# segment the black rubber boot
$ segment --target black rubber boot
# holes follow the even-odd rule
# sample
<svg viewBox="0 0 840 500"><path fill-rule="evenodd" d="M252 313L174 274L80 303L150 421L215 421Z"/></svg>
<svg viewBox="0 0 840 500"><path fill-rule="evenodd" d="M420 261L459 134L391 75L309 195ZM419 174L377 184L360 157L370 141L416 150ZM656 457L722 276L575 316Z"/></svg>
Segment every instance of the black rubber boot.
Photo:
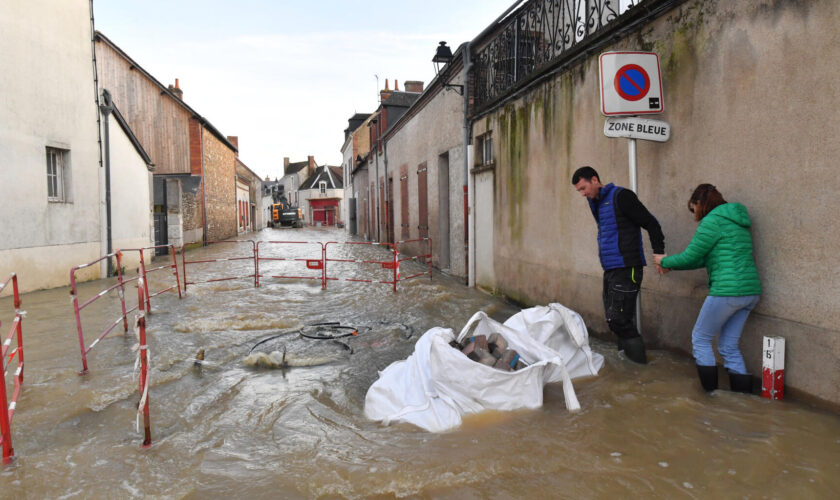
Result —
<svg viewBox="0 0 840 500"><path fill-rule="evenodd" d="M623 339L619 338L618 343L618 347L620 351L623 350L627 358L639 364L647 364L647 361L645 347L643 339L640 336L627 339Z"/></svg>
<svg viewBox="0 0 840 500"><path fill-rule="evenodd" d="M706 392L712 392L718 388L718 370L717 366L706 366L696 365L701 384L703 388Z"/></svg>
<svg viewBox="0 0 840 500"><path fill-rule="evenodd" d="M752 394L752 376L749 374L738 374L729 372L730 386L730 390L734 392L746 393L747 394Z"/></svg>

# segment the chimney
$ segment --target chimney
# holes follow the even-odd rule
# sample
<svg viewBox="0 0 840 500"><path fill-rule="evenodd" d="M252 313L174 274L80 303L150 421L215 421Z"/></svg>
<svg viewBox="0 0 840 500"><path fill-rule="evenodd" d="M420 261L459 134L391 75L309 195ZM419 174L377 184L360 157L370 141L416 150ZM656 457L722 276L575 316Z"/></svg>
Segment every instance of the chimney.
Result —
<svg viewBox="0 0 840 500"><path fill-rule="evenodd" d="M392 91L389 88L388 79L386 79L385 82L385 89L380 91L380 102L384 102L385 101L392 95Z"/></svg>
<svg viewBox="0 0 840 500"><path fill-rule="evenodd" d="M269 175L266 175L265 182L270 182L270 178Z"/></svg>
<svg viewBox="0 0 840 500"><path fill-rule="evenodd" d="M173 94L180 100L183 100L183 92L180 88L179 83L179 78L178 80L176 77L174 86L170 84L167 89Z"/></svg>
<svg viewBox="0 0 840 500"><path fill-rule="evenodd" d="M285 169L289 166L290 162L290 161L289 157L285 157L283 158L284 164L284 171L285 173Z"/></svg>
<svg viewBox="0 0 840 500"><path fill-rule="evenodd" d="M398 80L395 79L395 86L394 90L395 92L399 92L399 89Z"/></svg>
<svg viewBox="0 0 840 500"><path fill-rule="evenodd" d="M308 172L308 176L311 176L314 172L316 167L315 163L314 156L308 156L308 168L307 166Z"/></svg>
<svg viewBox="0 0 840 500"><path fill-rule="evenodd" d="M236 155L237 157L239 156L238 151L239 147L238 142L238 136L227 136L227 140L237 149Z"/></svg>
<svg viewBox="0 0 840 500"><path fill-rule="evenodd" d="M424 82L420 81L405 81L405 91L408 92L422 93L423 91Z"/></svg>

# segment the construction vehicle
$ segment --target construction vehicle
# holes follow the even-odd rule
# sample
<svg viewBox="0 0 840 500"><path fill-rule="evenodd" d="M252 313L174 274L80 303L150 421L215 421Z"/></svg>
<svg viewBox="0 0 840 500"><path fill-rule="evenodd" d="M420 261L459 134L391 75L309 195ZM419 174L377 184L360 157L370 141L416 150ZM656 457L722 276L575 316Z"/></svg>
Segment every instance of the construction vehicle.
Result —
<svg viewBox="0 0 840 500"><path fill-rule="evenodd" d="M269 225L272 227L287 227L302 228L304 224L302 211L300 208L290 205L284 196L280 196L269 208Z"/></svg>

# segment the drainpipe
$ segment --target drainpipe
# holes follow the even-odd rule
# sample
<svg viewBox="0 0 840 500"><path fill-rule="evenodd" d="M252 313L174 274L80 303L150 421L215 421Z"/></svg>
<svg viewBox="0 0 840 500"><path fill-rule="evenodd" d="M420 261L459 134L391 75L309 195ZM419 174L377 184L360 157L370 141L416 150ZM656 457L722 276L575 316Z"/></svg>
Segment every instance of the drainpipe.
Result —
<svg viewBox="0 0 840 500"><path fill-rule="evenodd" d="M203 246L206 246L208 241L207 232L207 222L206 205L207 197L206 193L207 185L207 181L205 173L205 156L203 150L204 143L203 138L203 131L204 127L202 122L199 120L200 130L200 147L201 161L202 183L202 207L203 231L202 242Z"/></svg>
<svg viewBox="0 0 840 500"><path fill-rule="evenodd" d="M388 141L384 141L383 147L384 151L384 185L385 207L386 207L385 214L385 228L386 232L385 237L388 241L390 234L389 230L390 222L389 196L388 167L387 142Z"/></svg>
<svg viewBox="0 0 840 500"><path fill-rule="evenodd" d="M470 135L471 124L468 117L469 107L469 73L471 64L470 57L470 42L465 42L462 47L464 60L462 69L463 79L463 154L464 158L463 181L465 211L464 216L466 247L464 251L467 276L467 283L469 287L475 286L475 236L474 191L473 180L469 172L469 167L471 162Z"/></svg>
<svg viewBox="0 0 840 500"><path fill-rule="evenodd" d="M109 118L113 109L112 105L111 94L107 89L103 89L102 93L104 104L100 104L100 109L104 117L103 123L104 135L104 157L105 179L106 230L106 240L107 242L106 255L112 253L112 224L111 201L110 170L110 148L109 125ZM113 276L113 264L110 258L108 258L106 276Z"/></svg>
<svg viewBox="0 0 840 500"><path fill-rule="evenodd" d="M381 241L380 234L380 223L381 225L380 216L379 183L379 164L378 160L379 156L379 148L381 128L378 118L375 122L377 126L377 137L374 151L375 155L375 172L374 195L375 210L376 236L375 240L377 242Z"/></svg>

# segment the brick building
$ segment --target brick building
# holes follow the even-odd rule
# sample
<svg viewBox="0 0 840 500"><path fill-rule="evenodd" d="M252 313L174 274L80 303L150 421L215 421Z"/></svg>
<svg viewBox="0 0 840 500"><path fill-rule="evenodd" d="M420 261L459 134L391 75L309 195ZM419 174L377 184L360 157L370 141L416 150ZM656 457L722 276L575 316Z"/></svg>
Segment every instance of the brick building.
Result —
<svg viewBox="0 0 840 500"><path fill-rule="evenodd" d="M166 87L98 30L95 34L96 66L100 86L110 91L114 102L123 113L125 119L156 166L154 177L154 203L155 245L172 244L176 246L198 242L225 239L237 234L235 175L237 148L206 119L183 101L183 92L177 82Z"/></svg>

